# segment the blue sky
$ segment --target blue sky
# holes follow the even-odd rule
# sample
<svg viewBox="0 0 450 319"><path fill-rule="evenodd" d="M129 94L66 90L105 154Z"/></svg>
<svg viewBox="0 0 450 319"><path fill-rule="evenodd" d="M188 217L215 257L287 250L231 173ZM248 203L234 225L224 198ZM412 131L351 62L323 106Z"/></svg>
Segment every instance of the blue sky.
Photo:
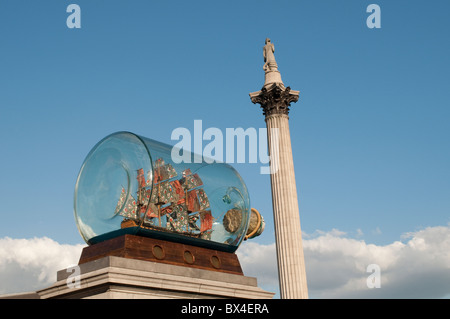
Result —
<svg viewBox="0 0 450 319"><path fill-rule="evenodd" d="M85 156L98 141L110 133L126 130L170 144L171 132L179 126L193 130L194 119L202 119L204 128L265 127L260 107L251 103L248 93L260 90L264 80L262 49L266 36L275 44L275 55L285 85L300 91L300 100L291 106L290 125L302 228L305 234L338 230L350 238L381 246L401 240L404 234L430 227L447 226L450 221L450 86L449 1L443 1L230 1L18 1L0 0L0 169L0 237L20 238L45 237L69 245L83 244L73 218L73 195L76 178ZM260 164L234 164L248 186L252 205L261 212L267 222L266 232L255 241L263 246L274 242L269 175L259 175ZM381 7L381 30L366 27L367 7L372 2ZM73 2L81 7L81 29L68 29L66 7Z"/></svg>

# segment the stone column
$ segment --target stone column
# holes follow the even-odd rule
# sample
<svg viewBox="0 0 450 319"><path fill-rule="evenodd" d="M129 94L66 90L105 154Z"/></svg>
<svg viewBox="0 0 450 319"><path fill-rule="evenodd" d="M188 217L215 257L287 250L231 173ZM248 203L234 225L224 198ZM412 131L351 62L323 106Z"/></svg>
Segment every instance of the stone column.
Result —
<svg viewBox="0 0 450 319"><path fill-rule="evenodd" d="M274 150L277 146L273 144L278 143L278 159L273 159L273 161L278 161L278 171L276 166L274 172L270 175L271 179L274 218L280 286L280 293L282 298L296 299L301 298L308 298L307 284L303 251L299 211L296 185L293 161L289 128L288 116L284 114L275 114L266 117L266 121L270 148L274 154ZM277 134L272 133L273 129L278 129L278 141Z"/></svg>
<svg viewBox="0 0 450 319"><path fill-rule="evenodd" d="M292 90L283 84L277 68L266 68L265 85L261 90L250 94L252 102L261 104L267 127L271 172L271 181L274 221L281 299L308 299L308 293L304 258L301 231L297 193L291 143L288 117L290 102L298 102L299 92Z"/></svg>

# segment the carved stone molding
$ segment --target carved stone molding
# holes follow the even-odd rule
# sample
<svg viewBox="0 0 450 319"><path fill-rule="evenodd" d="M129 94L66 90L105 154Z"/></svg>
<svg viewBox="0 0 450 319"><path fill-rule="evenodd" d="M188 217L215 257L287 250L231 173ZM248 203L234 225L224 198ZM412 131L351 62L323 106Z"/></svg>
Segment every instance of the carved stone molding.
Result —
<svg viewBox="0 0 450 319"><path fill-rule="evenodd" d="M268 116L275 114L282 114L289 115L289 110L290 104L293 102L297 102L299 98L299 91L292 90L288 87L284 88L285 87L274 82L269 88L263 87L259 92L250 93L251 100L254 104L259 103L263 111L263 115Z"/></svg>

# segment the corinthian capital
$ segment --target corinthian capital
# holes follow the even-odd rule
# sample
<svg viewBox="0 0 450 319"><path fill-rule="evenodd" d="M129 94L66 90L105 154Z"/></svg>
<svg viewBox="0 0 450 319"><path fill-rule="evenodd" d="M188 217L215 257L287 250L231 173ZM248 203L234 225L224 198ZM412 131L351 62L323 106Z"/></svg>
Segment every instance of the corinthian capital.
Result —
<svg viewBox="0 0 450 319"><path fill-rule="evenodd" d="M274 114L283 114L288 115L289 111L290 104L293 102L297 102L299 98L299 91L291 90L289 86L285 88L283 85L278 85L275 83L268 87L263 87L259 92L250 93L251 100L254 104L258 103L263 110L263 114L267 117Z"/></svg>

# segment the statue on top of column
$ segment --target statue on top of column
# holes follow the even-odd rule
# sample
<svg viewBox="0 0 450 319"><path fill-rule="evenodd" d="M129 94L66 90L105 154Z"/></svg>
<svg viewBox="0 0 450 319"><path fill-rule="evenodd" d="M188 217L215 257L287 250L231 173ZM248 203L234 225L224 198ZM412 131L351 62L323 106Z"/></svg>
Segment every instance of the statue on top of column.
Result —
<svg viewBox="0 0 450 319"><path fill-rule="evenodd" d="M274 45L270 40L269 38L266 38L265 42L265 46L263 47L263 51L264 61L265 63L263 67L264 71L268 72L269 71L273 71L277 70L278 67L274 56Z"/></svg>

